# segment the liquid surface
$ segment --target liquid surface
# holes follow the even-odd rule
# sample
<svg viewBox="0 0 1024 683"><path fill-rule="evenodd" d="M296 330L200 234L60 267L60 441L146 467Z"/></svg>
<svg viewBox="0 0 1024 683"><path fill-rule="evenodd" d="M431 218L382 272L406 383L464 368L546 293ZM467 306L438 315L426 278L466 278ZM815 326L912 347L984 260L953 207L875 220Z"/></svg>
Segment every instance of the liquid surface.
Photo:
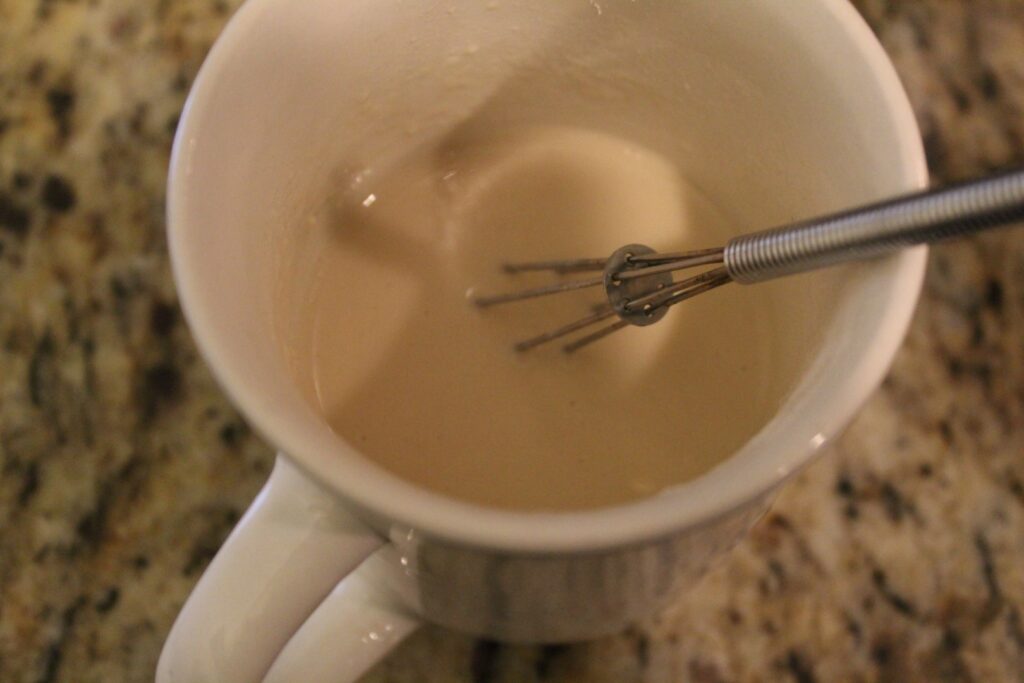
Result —
<svg viewBox="0 0 1024 683"><path fill-rule="evenodd" d="M305 321L294 334L293 362L309 380L311 398L335 431L361 452L400 477L455 498L501 508L560 510L599 507L644 497L702 474L735 451L770 419L795 381L793 362L781 362L799 346L784 333L787 311L774 290L732 284L675 307L659 324L645 328L630 327L569 357L555 343L520 355L511 349L514 342L583 316L604 299L601 287L480 310L469 303L468 294L498 292L550 282L550 274L505 275L499 265L506 261L605 256L624 243L641 242L664 251L720 246L740 229L678 176L674 166L654 153L600 133L568 128L531 129L488 140L448 140L385 168L346 175L328 209L310 222L306 257L299 259Z"/></svg>

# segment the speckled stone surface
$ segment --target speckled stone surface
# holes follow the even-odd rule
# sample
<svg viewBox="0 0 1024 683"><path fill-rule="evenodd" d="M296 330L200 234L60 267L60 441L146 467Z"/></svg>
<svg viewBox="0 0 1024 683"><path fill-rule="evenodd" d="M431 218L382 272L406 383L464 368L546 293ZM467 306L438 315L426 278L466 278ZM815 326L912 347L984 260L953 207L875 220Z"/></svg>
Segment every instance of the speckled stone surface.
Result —
<svg viewBox="0 0 1024 683"><path fill-rule="evenodd" d="M178 113L197 66L238 0L0 0L0 681L147 681L175 614L213 553L269 472L273 452L253 436L217 388L199 358L177 308L163 235L164 174ZM698 683L773 681L1024 681L1024 232L1008 232L934 250L923 299L907 342L884 386L831 453L795 478L756 530L693 591L660 617L617 637L569 648L505 647L427 627L367 677L371 681L691 681ZM892 56L914 103L936 181L948 181L1024 161L1024 2L1012 0L862 0L857 3Z"/></svg>

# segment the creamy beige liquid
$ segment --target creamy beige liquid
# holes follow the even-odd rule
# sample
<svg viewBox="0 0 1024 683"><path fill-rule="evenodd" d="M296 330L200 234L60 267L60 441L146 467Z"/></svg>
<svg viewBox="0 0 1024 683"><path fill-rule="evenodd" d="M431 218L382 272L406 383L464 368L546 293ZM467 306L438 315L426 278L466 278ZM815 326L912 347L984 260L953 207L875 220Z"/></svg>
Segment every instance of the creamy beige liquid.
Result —
<svg viewBox="0 0 1024 683"><path fill-rule="evenodd" d="M296 336L299 373L310 378L312 398L334 430L367 456L402 478L453 497L497 507L536 510L598 507L647 496L701 474L731 454L769 420L795 382L797 341L782 332L786 311L775 290L730 285L678 306L652 328L627 328L573 356L565 356L557 343L518 355L512 342L581 317L604 298L599 288L479 310L467 301L471 292L499 292L549 281L550 275L508 277L499 270L503 261L606 255L626 242L641 242L662 250L715 247L739 231L662 157L619 139L579 129L546 128L523 131L488 140L455 140L405 158L390 167L349 176L331 210L311 223L309 259L301 265L310 329Z"/></svg>

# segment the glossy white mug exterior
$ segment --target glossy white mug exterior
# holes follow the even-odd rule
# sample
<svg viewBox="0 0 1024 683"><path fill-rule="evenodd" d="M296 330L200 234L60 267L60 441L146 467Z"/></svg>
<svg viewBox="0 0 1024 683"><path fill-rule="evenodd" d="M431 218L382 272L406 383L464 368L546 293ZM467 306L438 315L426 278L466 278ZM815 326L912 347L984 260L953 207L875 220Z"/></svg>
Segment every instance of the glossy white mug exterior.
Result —
<svg viewBox="0 0 1024 683"><path fill-rule="evenodd" d="M386 158L465 125L570 124L605 130L657 149L679 163L684 176L752 229L924 187L927 175L918 129L893 68L861 17L843 0L571 0L428 0L248 0L225 29L199 74L182 118L171 165L168 204L170 249L180 298L197 343L214 374L255 429L282 451L269 481L199 582L172 629L158 665L159 683L341 682L354 680L423 620L486 637L514 641L570 641L608 634L653 613L744 534L765 509L775 490L847 423L883 377L908 325L920 289L926 256L924 249L807 278L828 293L821 311L824 341L799 385L773 420L730 459L698 479L646 500L589 512L535 513L497 511L445 498L398 479L367 460L331 431L294 385L275 331L275 291L287 274L288 237L323 200L338 160Z"/></svg>

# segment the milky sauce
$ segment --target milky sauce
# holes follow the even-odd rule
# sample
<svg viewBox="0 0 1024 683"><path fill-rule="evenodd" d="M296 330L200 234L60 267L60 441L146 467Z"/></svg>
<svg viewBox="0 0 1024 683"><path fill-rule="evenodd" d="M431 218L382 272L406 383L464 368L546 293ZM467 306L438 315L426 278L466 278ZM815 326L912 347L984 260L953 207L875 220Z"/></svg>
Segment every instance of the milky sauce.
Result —
<svg viewBox="0 0 1024 683"><path fill-rule="evenodd" d="M704 473L738 449L769 420L794 384L796 363L783 361L800 347L784 333L787 310L776 289L730 285L681 304L653 327L627 328L570 356L556 343L518 354L512 343L583 316L604 299L601 287L480 310L469 302L472 293L494 293L550 282L551 274L505 275L499 265L506 261L605 256L624 243L640 242L665 251L719 246L739 230L665 159L649 150L597 132L568 128L539 128L486 139L450 139L388 165L345 175L327 210L309 222L305 251L296 262L294 301L303 313L291 334L291 358L315 405L338 434L371 460L404 479L455 498L495 507L528 510L567 510L606 506L649 496Z"/></svg>

